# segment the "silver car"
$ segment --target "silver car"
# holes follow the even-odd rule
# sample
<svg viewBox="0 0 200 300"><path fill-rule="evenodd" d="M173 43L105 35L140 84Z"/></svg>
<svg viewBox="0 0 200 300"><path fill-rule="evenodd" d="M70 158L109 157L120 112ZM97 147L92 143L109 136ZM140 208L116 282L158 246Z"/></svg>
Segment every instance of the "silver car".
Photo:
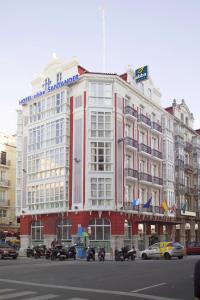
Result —
<svg viewBox="0 0 200 300"><path fill-rule="evenodd" d="M178 259L182 259L185 254L185 251L184 246L176 242L160 242L150 246L149 248L144 250L140 252L140 255L142 259L159 258L171 259L171 257L178 257Z"/></svg>

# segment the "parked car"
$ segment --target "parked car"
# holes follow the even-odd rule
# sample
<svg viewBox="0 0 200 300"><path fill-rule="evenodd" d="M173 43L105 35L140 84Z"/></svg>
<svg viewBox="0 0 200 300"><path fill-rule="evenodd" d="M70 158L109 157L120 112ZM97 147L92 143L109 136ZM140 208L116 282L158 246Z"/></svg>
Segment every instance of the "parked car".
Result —
<svg viewBox="0 0 200 300"><path fill-rule="evenodd" d="M176 242L160 242L150 246L149 248L142 251L141 252L141 257L142 259L159 258L171 259L171 257L178 257L178 259L182 259L185 254L185 251L184 246Z"/></svg>
<svg viewBox="0 0 200 300"><path fill-rule="evenodd" d="M200 242L189 242L186 246L186 254L189 255L196 255L200 254Z"/></svg>
<svg viewBox="0 0 200 300"><path fill-rule="evenodd" d="M17 253L16 249L13 248L8 245L9 244L4 243L0 243L0 259L7 258L11 258L16 259L18 255L18 251Z"/></svg>

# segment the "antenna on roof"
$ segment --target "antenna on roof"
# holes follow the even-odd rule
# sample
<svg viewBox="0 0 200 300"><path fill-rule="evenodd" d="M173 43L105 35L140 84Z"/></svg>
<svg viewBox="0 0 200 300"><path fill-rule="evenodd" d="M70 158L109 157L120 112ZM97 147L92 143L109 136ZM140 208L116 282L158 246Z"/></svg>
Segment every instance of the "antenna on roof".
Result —
<svg viewBox="0 0 200 300"><path fill-rule="evenodd" d="M102 56L103 64L103 71L105 74L106 70L106 38L105 34L106 32L105 17L105 11L104 7L100 7L99 9L101 13L102 21L102 30L103 46L103 52Z"/></svg>

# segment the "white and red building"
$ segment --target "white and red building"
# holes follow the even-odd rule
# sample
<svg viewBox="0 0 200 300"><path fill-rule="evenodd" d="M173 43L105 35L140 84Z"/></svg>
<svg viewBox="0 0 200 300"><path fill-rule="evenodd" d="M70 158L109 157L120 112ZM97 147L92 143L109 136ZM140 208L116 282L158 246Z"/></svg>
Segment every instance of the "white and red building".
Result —
<svg viewBox="0 0 200 300"><path fill-rule="evenodd" d="M169 206L174 204L174 188L172 178L167 181L168 172L164 172L165 182L163 182L163 162L165 167L167 162L173 166L173 156L169 161L165 150L166 140L173 140L173 129L167 120L173 118L162 107L160 101L161 94L150 79L136 83L134 72L130 69L123 75L104 73L90 72L83 68L75 61L65 64L55 57L32 83L32 96L20 100L21 108L18 112L17 174L20 179L16 194L17 202L17 213L20 217L21 237L21 247L26 249L29 245L40 242L50 245L54 237L65 242L74 242L79 225L89 232L90 243L97 245L104 245L108 252L125 244L134 244L136 248L141 249L149 244L149 238L161 239L172 238L175 217L173 213L164 211L161 205L165 199ZM149 207L143 209L143 205L151 198ZM132 205L133 199L138 200L137 205ZM170 151L174 149L172 142Z"/></svg>

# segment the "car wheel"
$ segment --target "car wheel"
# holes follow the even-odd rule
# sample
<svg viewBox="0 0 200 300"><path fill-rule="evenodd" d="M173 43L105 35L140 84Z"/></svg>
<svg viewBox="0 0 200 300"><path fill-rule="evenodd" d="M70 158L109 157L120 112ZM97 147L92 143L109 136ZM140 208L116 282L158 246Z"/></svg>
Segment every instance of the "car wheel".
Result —
<svg viewBox="0 0 200 300"><path fill-rule="evenodd" d="M178 256L178 259L183 259L183 256Z"/></svg>
<svg viewBox="0 0 200 300"><path fill-rule="evenodd" d="M0 259L3 259L3 257L1 253L0 255Z"/></svg>
<svg viewBox="0 0 200 300"><path fill-rule="evenodd" d="M143 253L142 255L142 259L145 260L148 258L146 253Z"/></svg>
<svg viewBox="0 0 200 300"><path fill-rule="evenodd" d="M165 253L164 256L164 257L166 260L170 260L171 258L171 257L169 253Z"/></svg>

